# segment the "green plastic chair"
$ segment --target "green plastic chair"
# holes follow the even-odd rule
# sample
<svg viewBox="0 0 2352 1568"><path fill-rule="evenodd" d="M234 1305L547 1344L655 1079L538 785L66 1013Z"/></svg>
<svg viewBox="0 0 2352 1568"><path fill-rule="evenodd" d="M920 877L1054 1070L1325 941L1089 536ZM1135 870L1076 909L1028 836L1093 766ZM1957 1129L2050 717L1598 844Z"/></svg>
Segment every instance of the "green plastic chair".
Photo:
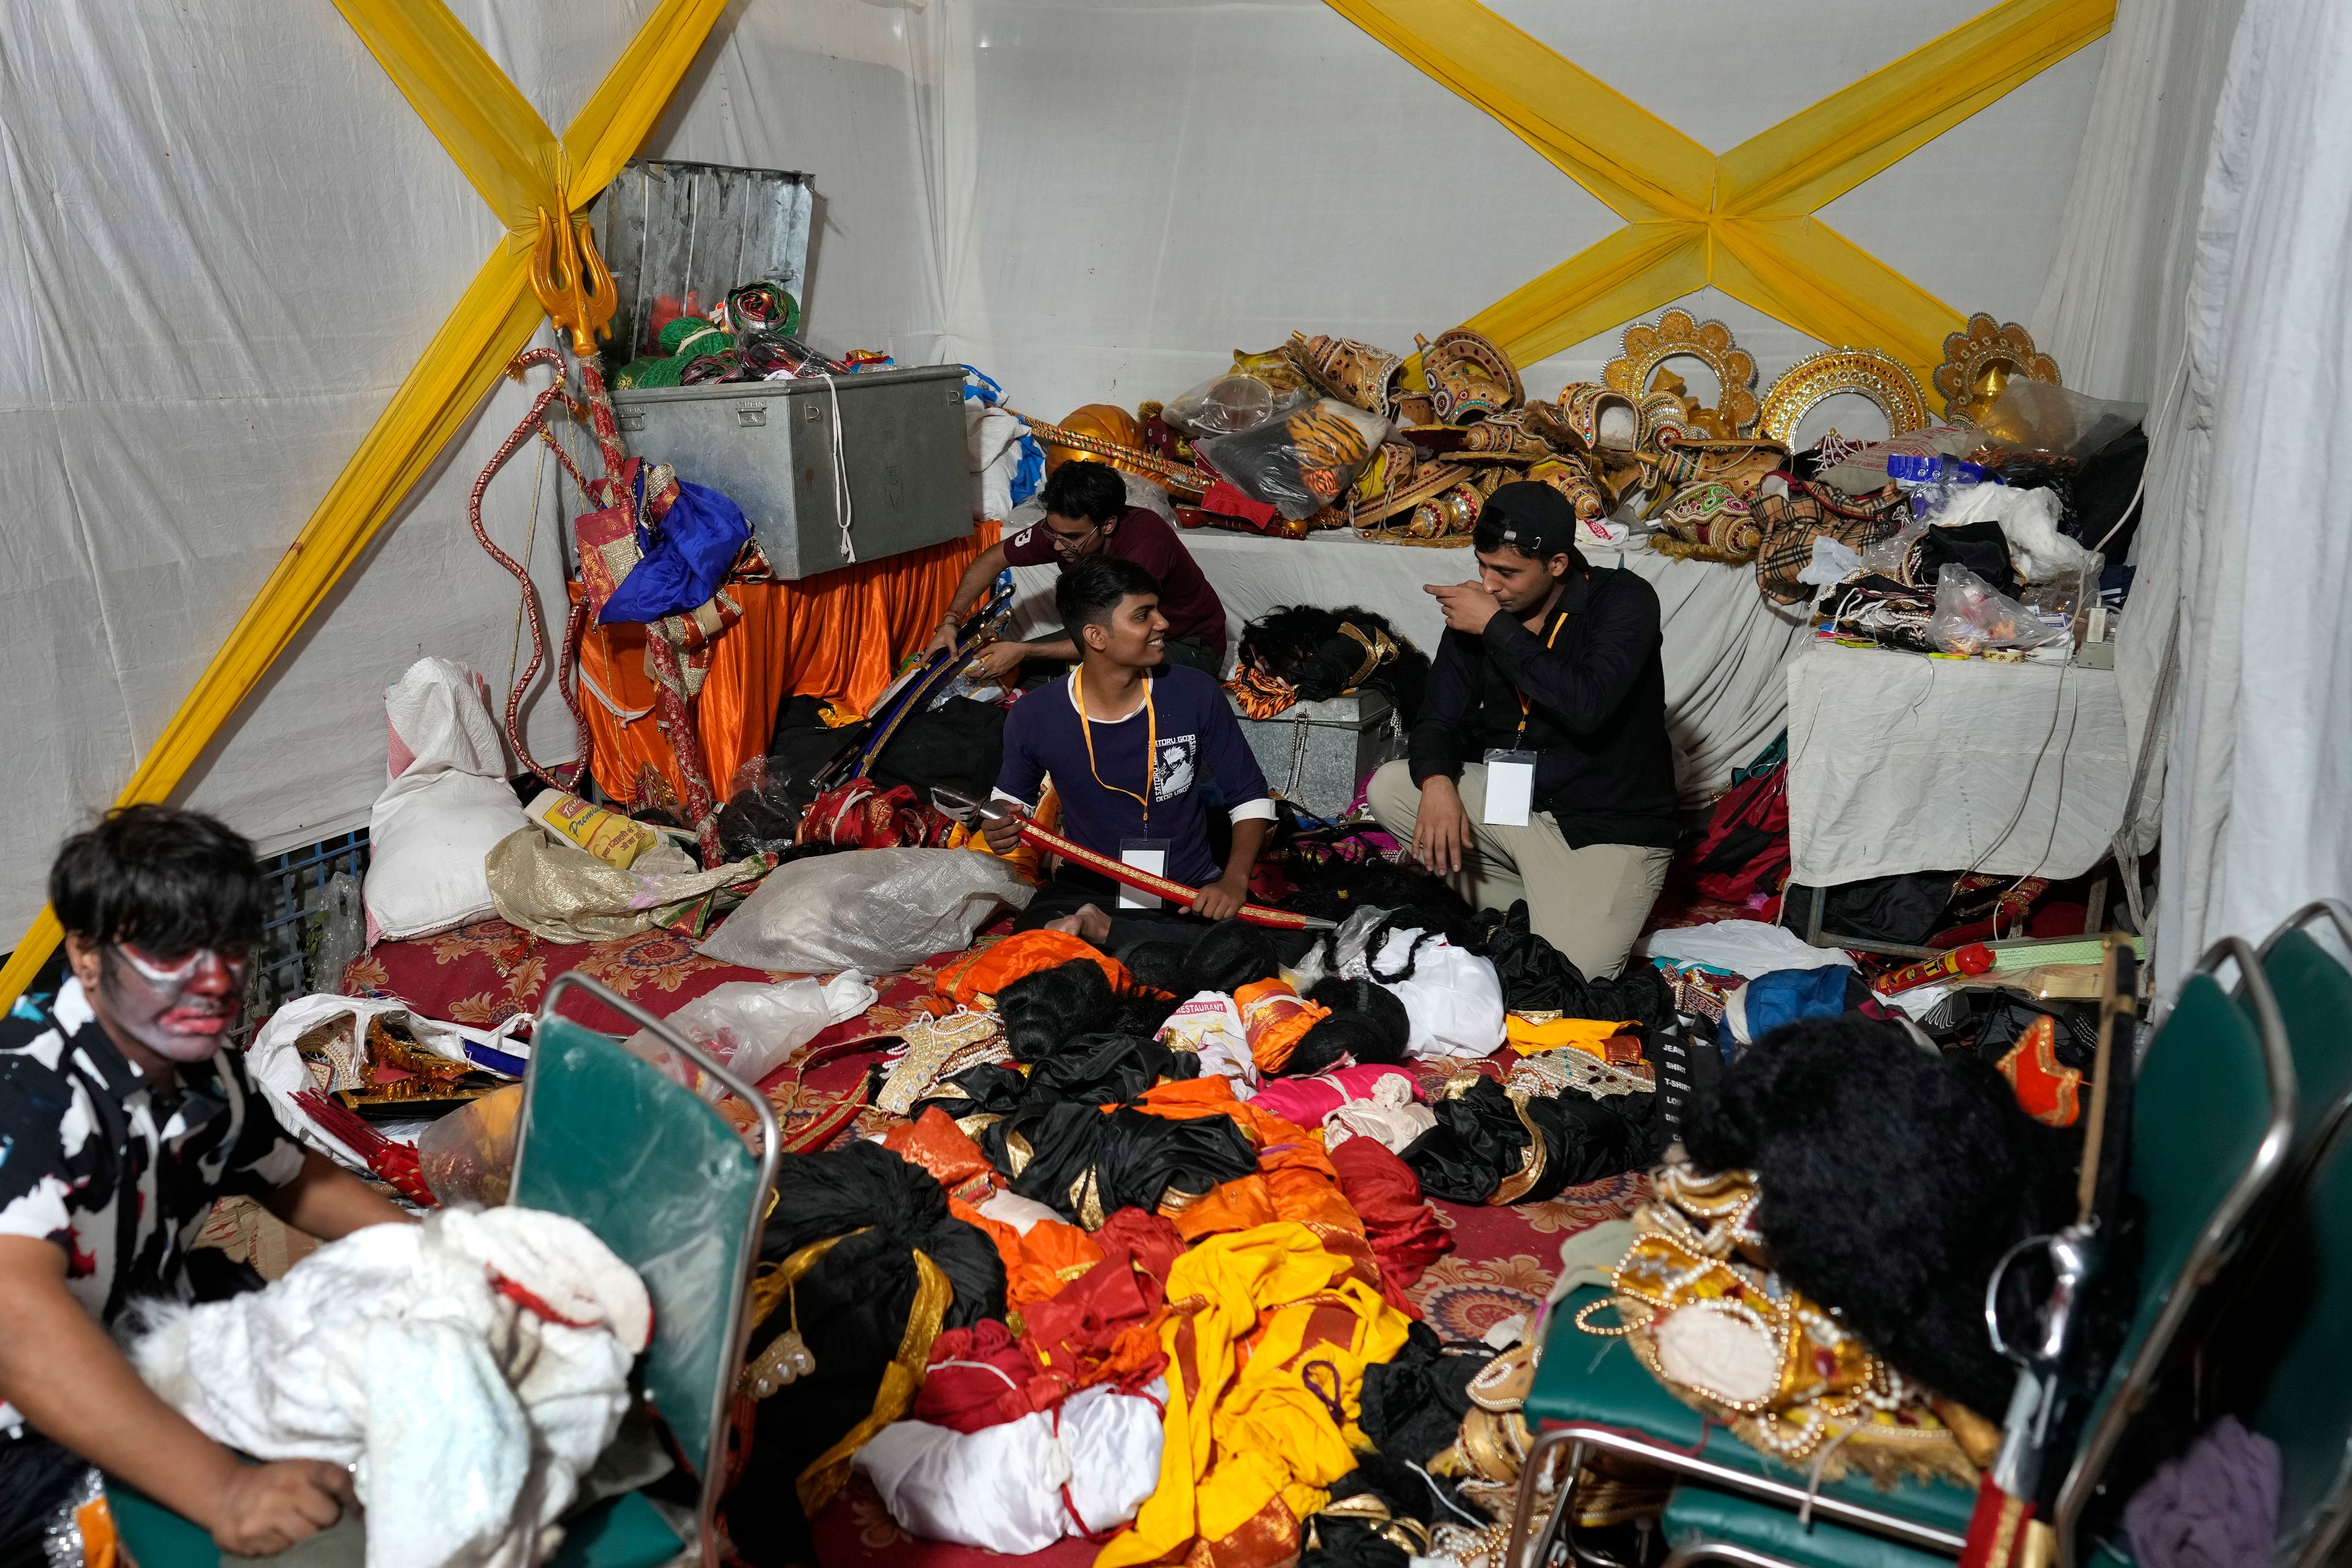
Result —
<svg viewBox="0 0 2352 1568"><path fill-rule="evenodd" d="M2277 1562L2284 1568L2316 1568L2340 1552L2352 1522L2352 975L2302 929L2322 916L2332 921L2347 946L2352 948L2352 910L2338 900L2322 900L2297 911L2260 948L2262 967L2287 1026L2301 1089L2294 1181L2265 1255L2237 1294L2245 1317L2215 1337L2224 1347L2277 1346L2276 1353L2240 1365L2246 1385L2251 1399L2247 1425L2278 1444L2284 1461Z"/></svg>
<svg viewBox="0 0 2352 1568"><path fill-rule="evenodd" d="M747 1331L743 1310L781 1150L780 1128L764 1097L640 1006L574 972L550 984L538 1012L509 1202L571 1216L586 1226L644 1279L654 1307L654 1338L640 1364L644 1392L701 1485L693 1542L682 1538L652 1502L636 1493L604 1500L570 1521L551 1568L657 1568L692 1552L709 1568L716 1563L712 1521L724 1463L727 1417ZM607 1037L556 1015L558 998L576 988L649 1030L755 1110L762 1139L758 1157L715 1109ZM223 1558L206 1531L110 1478L107 1494L121 1538L141 1568L219 1568ZM284 1568L337 1568L359 1563L363 1530L352 1521L269 1560Z"/></svg>
<svg viewBox="0 0 2352 1568"><path fill-rule="evenodd" d="M2054 1511L2061 1563L2072 1568L2074 1528L2128 1422L2148 1397L2183 1321L2242 1238L2248 1216L2286 1170L2295 1115L2294 1075L2283 1024L2251 945L2231 938L2208 952L2148 1050L2134 1091L2130 1184L2147 1209L2142 1295L2130 1330L2085 1426ZM1678 1556L1807 1568L1894 1568L1952 1560L1962 1551L1975 1493L1947 1482L1906 1481L1887 1491L1857 1476L1809 1488L1805 1476L1764 1456L1677 1401L1618 1340L1596 1341L1572 1326L1575 1310L1606 1293L1588 1287L1561 1304L1525 1410L1537 1436L1522 1474L1542 1474L1556 1448L1568 1447L1570 1483L1596 1450L1652 1466L1682 1477L1664 1522ZM1522 1487L1505 1563L1547 1563L1556 1531L1571 1536L1572 1494L1563 1500L1525 1558L1536 1488ZM2233 959L2244 975L2249 1006L2235 1005L2210 973Z"/></svg>

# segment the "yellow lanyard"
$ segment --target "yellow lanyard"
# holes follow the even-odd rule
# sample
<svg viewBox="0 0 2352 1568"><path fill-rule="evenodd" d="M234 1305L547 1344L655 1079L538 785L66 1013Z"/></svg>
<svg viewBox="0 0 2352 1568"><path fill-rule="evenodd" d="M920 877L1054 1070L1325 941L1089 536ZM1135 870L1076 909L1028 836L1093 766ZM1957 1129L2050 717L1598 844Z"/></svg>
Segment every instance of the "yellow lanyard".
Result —
<svg viewBox="0 0 2352 1568"><path fill-rule="evenodd" d="M1099 786L1136 800L1141 807L1144 825L1148 827L1151 794L1156 773L1156 712L1151 693L1151 678L1144 677L1144 710L1147 716L1146 786L1141 794L1109 784L1100 777L1091 737L1091 726L1085 702L1082 673L1073 673L1072 679L1072 695L1089 761L1090 771Z"/></svg>
<svg viewBox="0 0 2352 1568"><path fill-rule="evenodd" d="M1517 693L1522 713L1513 748L1517 748L1524 740L1531 711L1530 701L1523 690ZM1559 632L1566 624L1569 616L1564 611L1559 613L1545 640L1545 646L1548 651L1551 649Z"/></svg>

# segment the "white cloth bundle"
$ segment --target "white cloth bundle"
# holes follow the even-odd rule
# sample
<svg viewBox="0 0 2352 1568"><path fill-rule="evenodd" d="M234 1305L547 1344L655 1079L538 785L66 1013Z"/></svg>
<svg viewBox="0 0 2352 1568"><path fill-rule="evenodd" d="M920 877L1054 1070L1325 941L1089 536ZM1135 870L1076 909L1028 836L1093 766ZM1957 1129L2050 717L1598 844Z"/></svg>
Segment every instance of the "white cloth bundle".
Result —
<svg viewBox="0 0 2352 1568"><path fill-rule="evenodd" d="M1439 935L1422 942L1420 929L1392 931L1383 942L1376 961L1368 963L1362 954L1342 964L1339 973L1348 978L1372 977L1403 1002L1411 1026L1407 1052L1416 1058L1468 1060L1486 1057L1505 1042L1505 1006L1500 982L1490 961L1454 946ZM1397 982L1382 978L1404 969L1411 954L1412 974Z"/></svg>
<svg viewBox="0 0 2352 1568"><path fill-rule="evenodd" d="M651 1306L641 1281L582 1224L553 1213L508 1208L438 1211L418 1226L389 1224L364 1228L309 1256L265 1290L201 1306L150 1306L130 1355L146 1383L211 1437L265 1459L312 1458L350 1466L367 1515L367 1568L526 1568L551 1550L553 1526L626 1414L630 1364L651 1337Z"/></svg>
<svg viewBox="0 0 2352 1568"><path fill-rule="evenodd" d="M885 1427L856 1455L854 1466L867 1475L895 1522L918 1537L1018 1555L1041 1551L1066 1535L1102 1533L1129 1521L1158 1484L1162 1442L1162 1410L1155 1399L1119 1394L1107 1384L1076 1393L1054 1413L1035 1413L967 1434L922 1421L900 1421Z"/></svg>

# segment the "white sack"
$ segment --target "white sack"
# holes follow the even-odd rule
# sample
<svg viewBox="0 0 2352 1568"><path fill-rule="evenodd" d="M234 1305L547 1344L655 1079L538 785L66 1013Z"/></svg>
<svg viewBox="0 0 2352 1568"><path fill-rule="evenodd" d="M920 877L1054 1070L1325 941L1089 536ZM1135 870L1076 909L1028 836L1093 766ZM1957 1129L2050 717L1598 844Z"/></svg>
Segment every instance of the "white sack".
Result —
<svg viewBox="0 0 2352 1568"><path fill-rule="evenodd" d="M1650 959L1703 965L1752 978L1767 973L1835 965L1854 966L1854 959L1835 948L1816 948L1785 927L1753 920L1727 920L1700 925L1661 930L1650 935L1646 951Z"/></svg>
<svg viewBox="0 0 2352 1568"><path fill-rule="evenodd" d="M481 678L460 663L426 657L417 660L384 695L388 731L388 782L370 815L370 864L364 884L370 942L425 935L493 915L496 911L484 865L489 849L530 821L506 778L504 746L487 706Z"/></svg>
<svg viewBox="0 0 2352 1568"><path fill-rule="evenodd" d="M871 1480L895 1522L919 1537L1017 1555L1041 1551L1083 1527L1098 1534L1130 1521L1158 1483L1163 1436L1160 1408L1151 1399L1118 1394L1110 1385L1096 1385L1073 1395L1056 1414L1036 1413L968 1433L915 1420L893 1422L860 1449L852 1463Z"/></svg>
<svg viewBox="0 0 2352 1568"><path fill-rule="evenodd" d="M638 1278L577 1220L537 1210L439 1210L420 1226L373 1226L313 1252L266 1289L201 1306L154 1306L129 1352L142 1379L212 1438L264 1459L310 1458L352 1467L357 1495L368 1509L367 1568L526 1568L544 1556L546 1534L617 1429L629 1403L628 1371L651 1337L651 1304ZM518 1304L526 1294L551 1315Z"/></svg>
<svg viewBox="0 0 2352 1568"><path fill-rule="evenodd" d="M903 847L846 851L794 861L773 871L698 950L706 957L754 969L819 973L855 968L872 974L899 972L935 953L964 948L1002 906L1024 909L1035 892L1002 858L971 850Z"/></svg>

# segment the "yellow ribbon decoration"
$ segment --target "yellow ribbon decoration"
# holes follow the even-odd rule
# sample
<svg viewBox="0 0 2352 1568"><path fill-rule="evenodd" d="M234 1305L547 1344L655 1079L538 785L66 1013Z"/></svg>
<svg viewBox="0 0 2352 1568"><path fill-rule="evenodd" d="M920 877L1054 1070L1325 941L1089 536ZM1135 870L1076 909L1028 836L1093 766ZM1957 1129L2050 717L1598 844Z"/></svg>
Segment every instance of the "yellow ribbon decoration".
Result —
<svg viewBox="0 0 2352 1568"><path fill-rule="evenodd" d="M663 0L560 140L440 0L337 0L344 17L509 229L120 794L116 805L164 801L461 427L546 314L528 278L543 210L562 221L594 199L642 143L719 16L727 0ZM53 952L62 934L53 911L45 906L0 971L0 1008L14 1002Z"/></svg>
<svg viewBox="0 0 2352 1568"><path fill-rule="evenodd" d="M1709 284L1830 344L1879 347L1905 362L1927 383L1963 315L1812 216L1823 206L2109 30L2116 0L2008 0L1719 156L1474 0L1326 0L1331 6L1420 69L1489 114L1624 219L1627 226L1497 301L1468 321L1521 365L1551 354Z"/></svg>

